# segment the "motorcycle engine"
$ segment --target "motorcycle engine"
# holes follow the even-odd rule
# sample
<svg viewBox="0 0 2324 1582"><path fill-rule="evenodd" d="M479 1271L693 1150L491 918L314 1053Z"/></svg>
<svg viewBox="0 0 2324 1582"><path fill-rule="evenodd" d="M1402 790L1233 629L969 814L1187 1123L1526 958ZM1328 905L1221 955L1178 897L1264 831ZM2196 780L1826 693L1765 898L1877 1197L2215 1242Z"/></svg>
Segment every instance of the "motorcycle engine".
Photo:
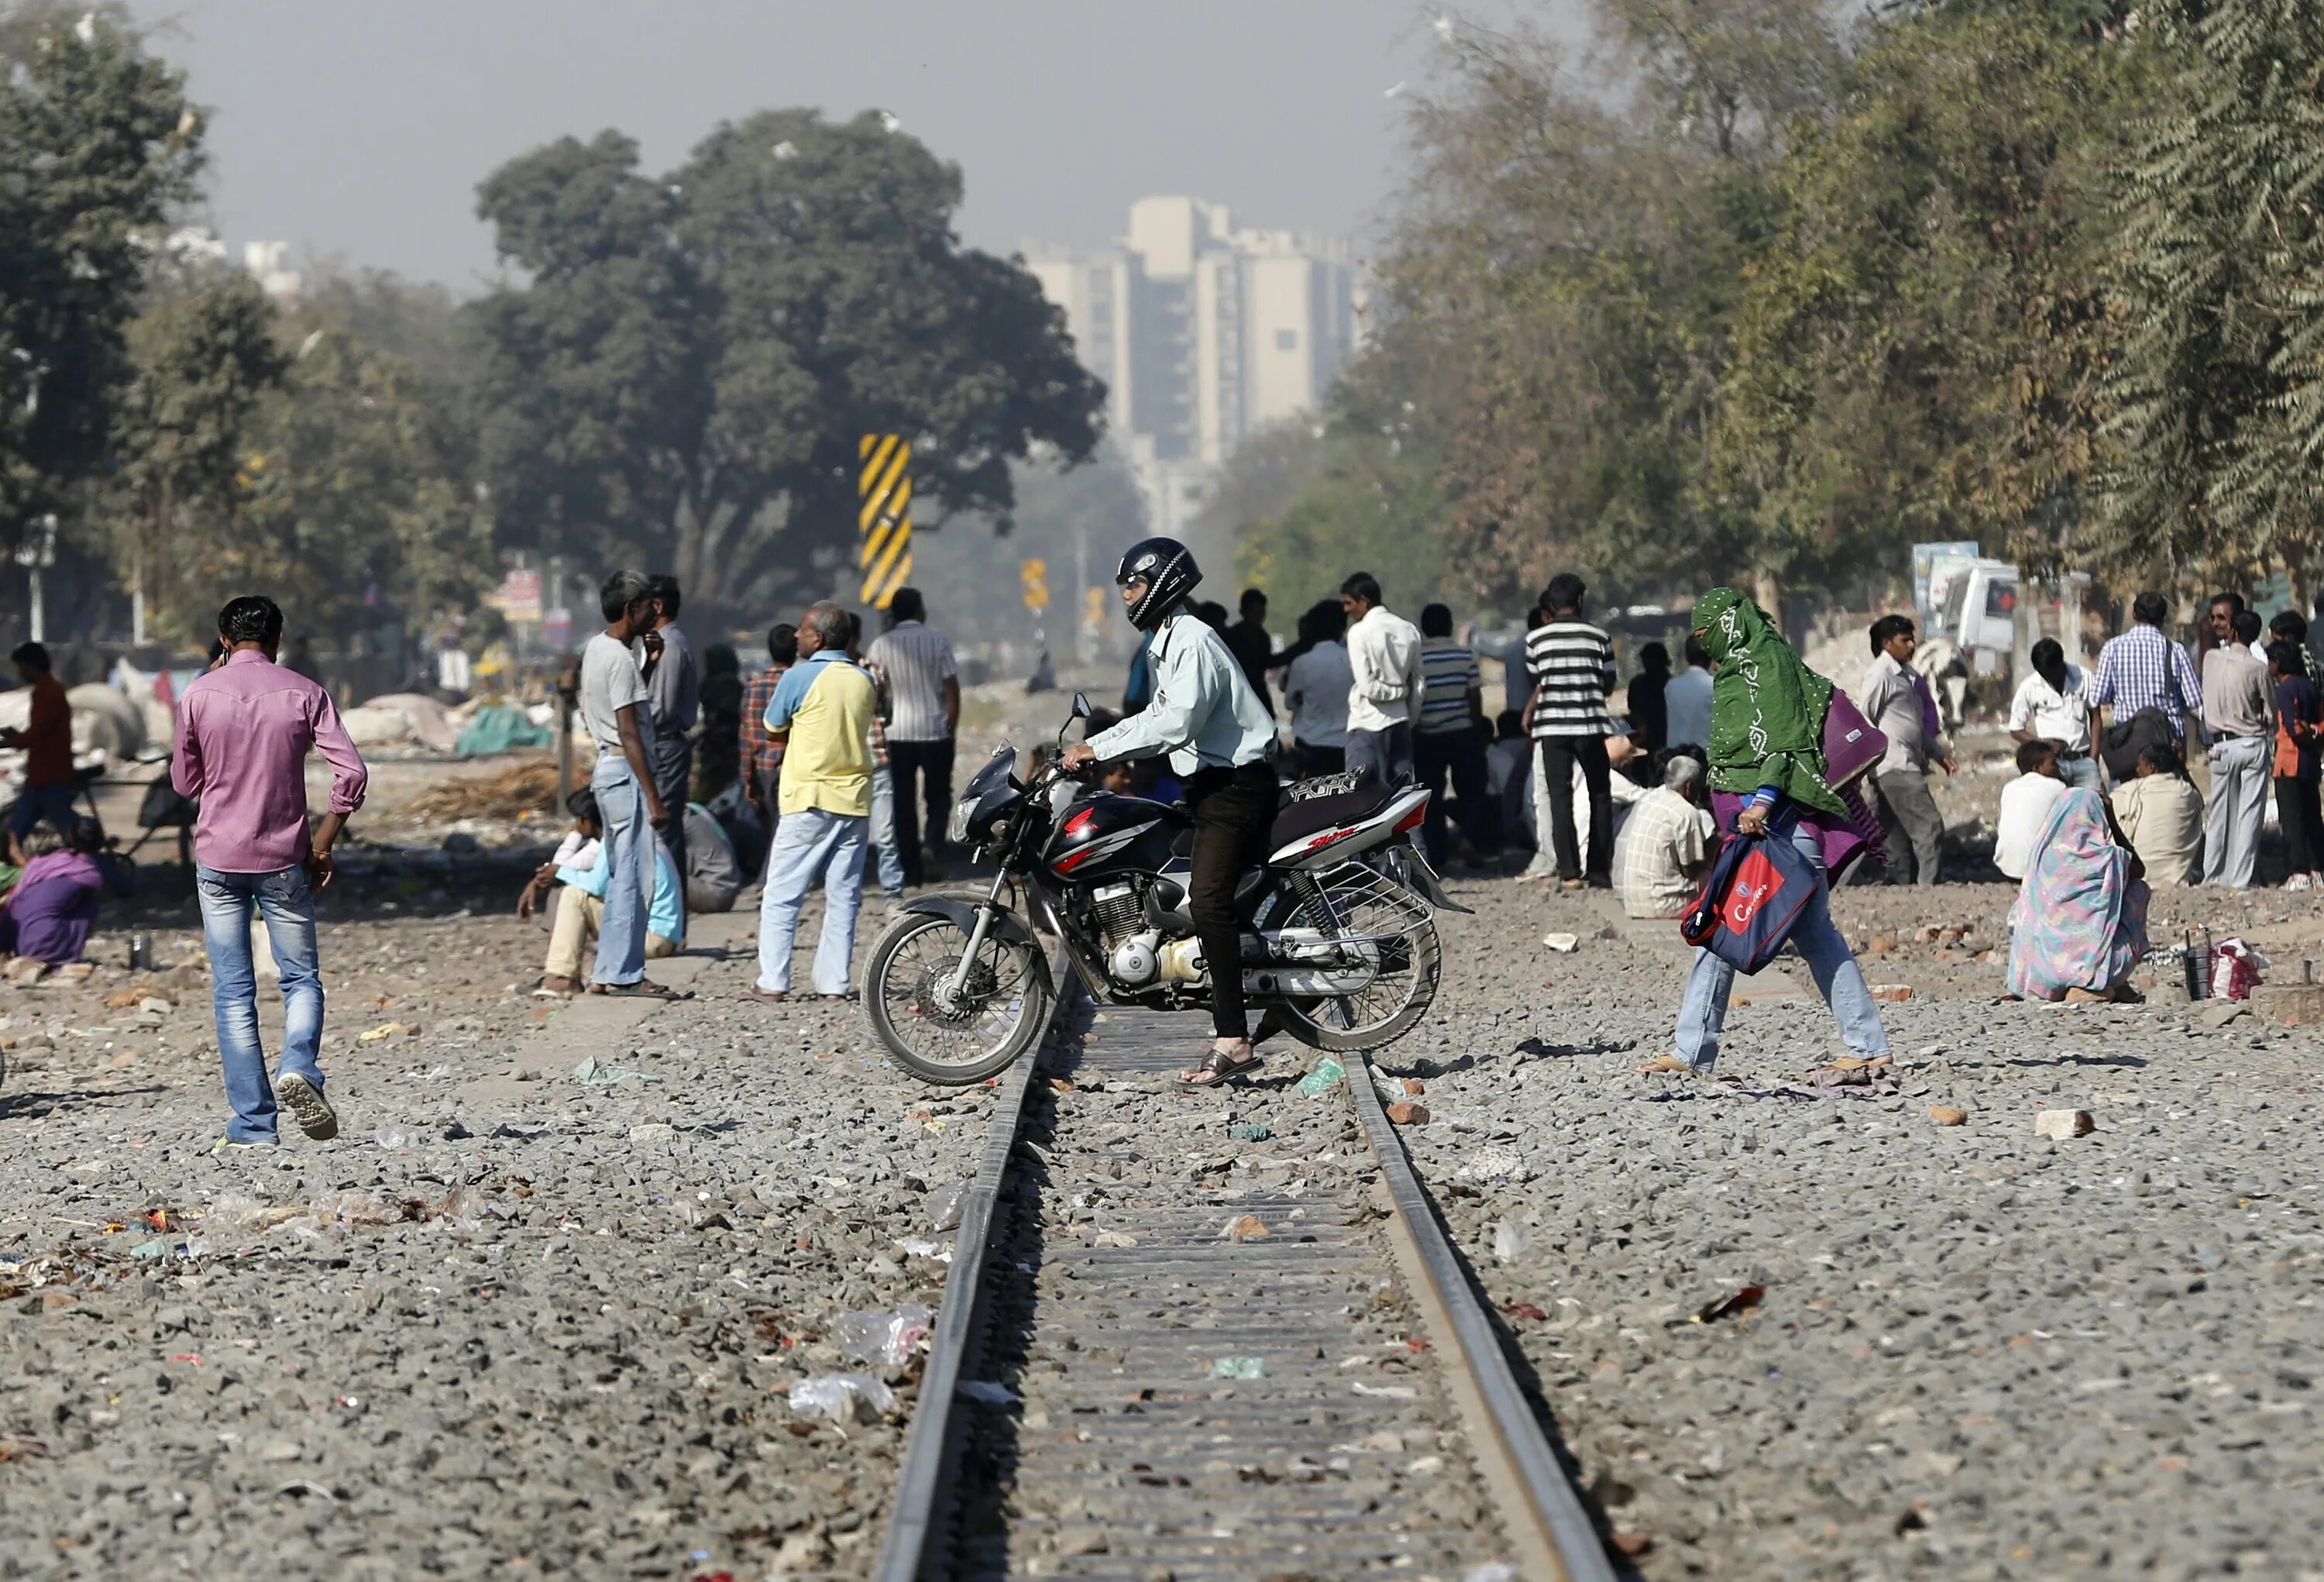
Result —
<svg viewBox="0 0 2324 1582"><path fill-rule="evenodd" d="M1093 890L1091 894L1093 915L1108 954L1108 967L1114 979L1126 987L1139 987L1154 981L1161 967L1157 954L1160 936L1145 923L1141 883L1124 881Z"/></svg>

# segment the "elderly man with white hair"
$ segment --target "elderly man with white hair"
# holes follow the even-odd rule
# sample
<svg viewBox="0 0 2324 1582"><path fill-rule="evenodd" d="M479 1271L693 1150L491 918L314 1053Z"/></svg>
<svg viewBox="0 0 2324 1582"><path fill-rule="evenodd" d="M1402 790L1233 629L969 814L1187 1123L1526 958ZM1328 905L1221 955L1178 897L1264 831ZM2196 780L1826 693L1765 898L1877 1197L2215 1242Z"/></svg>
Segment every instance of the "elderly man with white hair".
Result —
<svg viewBox="0 0 2324 1582"><path fill-rule="evenodd" d="M1626 916L1641 919L1672 919L1682 915L1692 901L1709 859L1712 822L1701 803L1704 796L1704 763L1699 756L1674 753L1666 763L1661 785L1646 795L1630 811L1618 840L1614 865Z"/></svg>

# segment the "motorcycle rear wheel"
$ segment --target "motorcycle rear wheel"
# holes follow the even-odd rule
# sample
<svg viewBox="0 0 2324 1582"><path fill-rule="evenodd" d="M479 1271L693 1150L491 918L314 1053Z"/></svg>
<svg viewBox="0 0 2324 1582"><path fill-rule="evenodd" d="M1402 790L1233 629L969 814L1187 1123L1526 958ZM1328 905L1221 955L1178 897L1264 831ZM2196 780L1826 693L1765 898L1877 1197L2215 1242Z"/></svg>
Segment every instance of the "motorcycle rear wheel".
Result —
<svg viewBox="0 0 2324 1582"><path fill-rule="evenodd" d="M968 937L953 921L937 914L906 912L891 922L873 942L861 993L864 1015L891 1059L912 1076L935 1086L964 1086L982 1081L1010 1066L1038 1041L1047 1024L1054 991L1041 954L1029 944L989 934L980 950L963 1006L946 1013L931 991L956 967Z"/></svg>
<svg viewBox="0 0 2324 1582"><path fill-rule="evenodd" d="M1405 1036L1422 1020L1433 1003L1441 974L1441 949L1433 921L1397 942L1409 954L1401 972L1410 974L1402 998L1393 1008L1373 1005L1369 989L1362 997L1301 999L1281 1003L1277 1011L1286 1031L1302 1044L1335 1053L1366 1053L1384 1047Z"/></svg>

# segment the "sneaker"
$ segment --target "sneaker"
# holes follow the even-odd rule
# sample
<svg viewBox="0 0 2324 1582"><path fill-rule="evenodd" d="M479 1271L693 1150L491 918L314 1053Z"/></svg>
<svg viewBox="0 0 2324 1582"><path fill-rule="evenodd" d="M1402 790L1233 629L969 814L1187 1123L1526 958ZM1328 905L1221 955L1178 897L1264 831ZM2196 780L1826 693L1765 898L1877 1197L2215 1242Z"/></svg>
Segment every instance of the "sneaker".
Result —
<svg viewBox="0 0 2324 1582"><path fill-rule="evenodd" d="M2286 880L2282 887L2286 892L2302 892L2310 890L2312 886L2310 875L2303 874L2294 874Z"/></svg>
<svg viewBox="0 0 2324 1582"><path fill-rule="evenodd" d="M336 1112L321 1092L308 1078L298 1073L281 1073L273 1083L278 1102L290 1110L309 1139L328 1141L338 1133L338 1123Z"/></svg>
<svg viewBox="0 0 2324 1582"><path fill-rule="evenodd" d="M279 1147L279 1143L273 1139L257 1142L236 1141L222 1136L214 1144L211 1152L214 1156L222 1156L244 1151L270 1150Z"/></svg>

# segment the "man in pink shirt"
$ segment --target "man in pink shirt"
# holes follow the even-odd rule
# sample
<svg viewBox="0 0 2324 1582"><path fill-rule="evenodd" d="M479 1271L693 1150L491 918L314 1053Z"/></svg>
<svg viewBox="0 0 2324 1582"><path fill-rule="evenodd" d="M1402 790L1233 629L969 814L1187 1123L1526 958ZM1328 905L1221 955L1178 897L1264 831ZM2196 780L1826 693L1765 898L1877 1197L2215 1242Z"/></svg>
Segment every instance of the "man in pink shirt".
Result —
<svg viewBox="0 0 2324 1582"><path fill-rule="evenodd" d="M314 895L333 875L331 848L346 819L364 800L366 768L321 686L276 663L283 625L282 611L264 596L244 596L226 605L218 626L226 652L218 664L189 685L179 704L172 780L177 791L200 803L193 840L205 940L213 975L216 1028L232 1118L217 1151L276 1143L278 1106L287 1106L310 1138L331 1139L338 1129L317 1061L325 1004L317 956ZM254 903L264 920L280 971L287 1020L281 1066L270 1085L257 1022L249 923ZM309 750L320 751L334 771L329 810L309 834L303 764Z"/></svg>

